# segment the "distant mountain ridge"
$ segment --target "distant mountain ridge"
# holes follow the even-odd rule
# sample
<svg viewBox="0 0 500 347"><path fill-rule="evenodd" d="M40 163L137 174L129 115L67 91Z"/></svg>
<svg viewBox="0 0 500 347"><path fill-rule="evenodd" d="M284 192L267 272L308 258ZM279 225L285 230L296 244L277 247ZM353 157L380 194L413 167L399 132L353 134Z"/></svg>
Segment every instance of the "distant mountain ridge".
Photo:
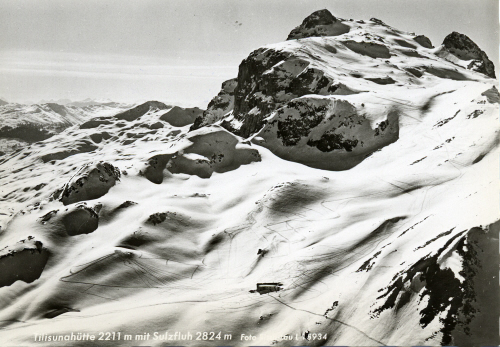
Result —
<svg viewBox="0 0 500 347"><path fill-rule="evenodd" d="M80 106L66 105L62 105L55 103L25 105L19 104L5 104L0 107L0 152L7 153L25 144L43 140L52 136L75 124L79 124L92 117L99 116L111 115L130 107L130 105L114 103L106 104Z"/></svg>

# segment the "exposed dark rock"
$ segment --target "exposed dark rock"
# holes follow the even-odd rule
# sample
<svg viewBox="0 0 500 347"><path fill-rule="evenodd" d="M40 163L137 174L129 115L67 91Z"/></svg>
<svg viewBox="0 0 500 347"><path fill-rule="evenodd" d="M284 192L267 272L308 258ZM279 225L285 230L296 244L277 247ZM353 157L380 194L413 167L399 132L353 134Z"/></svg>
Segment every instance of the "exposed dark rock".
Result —
<svg viewBox="0 0 500 347"><path fill-rule="evenodd" d="M389 286L383 289L383 294L377 299L385 299L385 303L373 311L373 317L377 317L382 312L389 309L399 310L413 300L415 296L419 294L419 302L426 305L420 312L421 317L420 324L423 328L427 326L438 317L442 327L442 345L450 345L454 343L452 336L455 329L460 326L465 327L463 331L467 334L468 328L478 312L476 303L477 297L476 289L480 286L476 286L478 273L482 265L481 260L485 256L480 256L486 243L478 243L478 234L485 234L481 228L474 228L468 231L461 232L452 237L435 253L426 256L396 275ZM458 279L453 270L441 266L441 257L450 255L455 251L462 261L462 269L459 274L464 280ZM498 310L498 294L495 301ZM451 232L440 234L445 236ZM496 248L498 257L498 241ZM494 339L499 339L497 334ZM495 274L498 275L498 267ZM498 234L491 236L498 237ZM452 246L457 239L459 240Z"/></svg>
<svg viewBox="0 0 500 347"><path fill-rule="evenodd" d="M418 35L414 37L414 40L423 47L431 49L432 48L434 48L429 38L423 35Z"/></svg>
<svg viewBox="0 0 500 347"><path fill-rule="evenodd" d="M375 17L371 18L370 17L370 21L371 21L379 25L385 26L389 26L381 20L377 18L373 18Z"/></svg>
<svg viewBox="0 0 500 347"><path fill-rule="evenodd" d="M39 221L40 223L44 224L48 221L58 213L58 210L54 210L49 212L40 218Z"/></svg>
<svg viewBox="0 0 500 347"><path fill-rule="evenodd" d="M378 78L365 78L365 79L373 82L379 84L383 85L392 84L396 83L396 81L392 79L393 78L386 76L388 77Z"/></svg>
<svg viewBox="0 0 500 347"><path fill-rule="evenodd" d="M480 95L487 97L486 98L489 103L500 103L500 95L498 90L494 85L493 87L487 90Z"/></svg>
<svg viewBox="0 0 500 347"><path fill-rule="evenodd" d="M403 47L414 49L418 48L414 45L404 40L400 39L395 39L394 41L398 44Z"/></svg>
<svg viewBox="0 0 500 347"><path fill-rule="evenodd" d="M72 236L91 233L98 228L98 215L95 210L85 205L78 205L75 209L71 211L62 218L62 222L68 235Z"/></svg>
<svg viewBox="0 0 500 347"><path fill-rule="evenodd" d="M67 150L48 154L41 156L41 160L45 163L49 162L53 160L61 160L73 155L81 153L85 153L93 151L97 149L98 147L89 141L85 140L82 140L75 144L74 149Z"/></svg>
<svg viewBox="0 0 500 347"><path fill-rule="evenodd" d="M468 69L482 73L492 78L495 78L495 69L492 61L488 57L485 52L480 49L468 36L457 32L453 32L444 38L443 44L444 48L459 59L467 61L472 60L472 61L467 67Z"/></svg>
<svg viewBox="0 0 500 347"><path fill-rule="evenodd" d="M96 117L80 125L80 129L89 129L98 127L100 125L107 125L112 124L112 118L110 117Z"/></svg>
<svg viewBox="0 0 500 347"><path fill-rule="evenodd" d="M350 140L352 139L345 139L343 135L331 132L325 132L318 141L310 140L306 143L310 146L314 146L323 152L328 152L332 151L336 149L343 149L347 151L347 152L351 152L358 144L358 140L356 139Z"/></svg>
<svg viewBox="0 0 500 347"><path fill-rule="evenodd" d="M498 321L498 313L500 309L500 290L498 284L498 262L491 259L498 259L499 249L499 236L500 222L497 222L483 228L474 228L467 234L467 247L461 247L460 255L464 260L464 265L460 274L467 279L461 286L468 286L465 290L468 297L474 296L473 300L464 303L463 309L459 310L457 319L458 323L452 334L454 346L500 346L500 338Z"/></svg>
<svg viewBox="0 0 500 347"><path fill-rule="evenodd" d="M104 162L100 162L94 165L92 163L86 165L64 186L60 200L66 205L85 200L89 200L96 199L106 194L111 187L115 185L116 181L120 179L120 171L111 164Z"/></svg>
<svg viewBox="0 0 500 347"><path fill-rule="evenodd" d="M334 17L328 10L324 9L316 11L304 19L301 25L292 30L288 36L287 40L307 38L308 37L335 36L350 32L350 27L342 23L341 20Z"/></svg>
<svg viewBox="0 0 500 347"><path fill-rule="evenodd" d="M323 71L312 67L308 67L309 63L303 59L294 57L289 54L269 49L261 49L254 52L240 64L240 69L238 77L238 84L235 91L235 98L233 114L235 119L242 125L234 129L230 124L221 124L227 129L242 136L247 137L261 129L264 124L263 120L268 114L295 98L308 94L328 95L333 94L350 94L355 93L348 88L337 82Z"/></svg>
<svg viewBox="0 0 500 347"><path fill-rule="evenodd" d="M470 114L465 118L469 119L473 119L478 117L485 112L482 110L476 110Z"/></svg>
<svg viewBox="0 0 500 347"><path fill-rule="evenodd" d="M356 53L368 56L372 58L382 58L386 59L391 57L389 50L385 45L372 42L358 42L349 40L341 42L348 48Z"/></svg>
<svg viewBox="0 0 500 347"><path fill-rule="evenodd" d="M121 204L116 208L117 210L120 209L124 209L137 204L138 203L128 200L126 201Z"/></svg>
<svg viewBox="0 0 500 347"><path fill-rule="evenodd" d="M442 68L438 68L430 66L425 66L425 71L431 74L440 78L450 79L455 80L461 81L464 80L468 80L468 78L463 74L457 71L450 69Z"/></svg>
<svg viewBox="0 0 500 347"><path fill-rule="evenodd" d="M263 92L259 93L260 89L260 81L263 73L281 61L285 60L290 54L263 48L253 51L240 65L239 69L237 86L235 90L235 98L233 114L238 119L244 121L243 128L241 132L243 137L246 137L260 128L262 124L263 115L275 109L277 103L272 96L277 94L277 89L267 87L265 92L270 92L271 99L267 98L268 95ZM251 115L247 113L256 106L258 112Z"/></svg>
<svg viewBox="0 0 500 347"><path fill-rule="evenodd" d="M423 71L422 73L420 70L413 68L405 68L406 72L407 71L416 77L419 78L423 75Z"/></svg>
<svg viewBox="0 0 500 347"><path fill-rule="evenodd" d="M242 165L246 165L251 163L261 161L260 155L257 149L247 148L235 148L239 141L234 135L223 130L219 130L204 134L196 135L188 138L193 143L190 147L185 148L182 155L177 155L171 159L167 167L171 173L184 173L192 175L196 175L202 178L209 178L215 172L222 173L234 170ZM188 154L195 154L205 159L191 159Z"/></svg>
<svg viewBox="0 0 500 347"><path fill-rule="evenodd" d="M160 122L156 122L147 126L149 127L147 128L152 129L159 129L164 127L163 123Z"/></svg>
<svg viewBox="0 0 500 347"><path fill-rule="evenodd" d="M381 251L379 251L375 253L371 258L364 262L356 272L366 271L367 272L372 269L372 268L374 265L374 261L381 253Z"/></svg>
<svg viewBox="0 0 500 347"><path fill-rule="evenodd" d="M148 160L147 166L143 174L148 180L155 184L159 184L163 182L163 171L166 167L167 164L173 156L173 154L160 154L152 157Z"/></svg>
<svg viewBox="0 0 500 347"><path fill-rule="evenodd" d="M39 184L32 188L37 191L41 189L45 186L47 185L45 183L41 183Z"/></svg>
<svg viewBox="0 0 500 347"><path fill-rule="evenodd" d="M167 217L167 213L155 213L149 216L148 220L145 222L148 223L155 225L159 224L165 221Z"/></svg>
<svg viewBox="0 0 500 347"><path fill-rule="evenodd" d="M91 138L93 142L98 143L102 142L102 140L107 140L111 138L111 135L107 132L101 132L103 133L99 133L91 134L90 137Z"/></svg>
<svg viewBox="0 0 500 347"><path fill-rule="evenodd" d="M149 101L143 104L142 104L124 112L118 114L113 117L120 120L132 121L139 118L148 112L152 109L156 109L161 110L169 108L170 107L163 103L156 101Z"/></svg>
<svg viewBox="0 0 500 347"><path fill-rule="evenodd" d="M160 117L160 119L176 127L182 127L193 123L198 116L204 111L196 107L194 108L183 108L176 106Z"/></svg>
<svg viewBox="0 0 500 347"><path fill-rule="evenodd" d="M292 146L297 145L300 140L304 137L307 137L313 128L320 124L324 120L326 113L326 107L321 107L315 108L311 107L299 100L290 102L287 107L296 109L300 111L300 117L294 117L290 115L285 119L277 121L277 137L281 139L284 146ZM314 147L314 144L310 145Z"/></svg>
<svg viewBox="0 0 500 347"><path fill-rule="evenodd" d="M303 27L307 29L313 28L319 25L328 25L337 22L337 18L336 18L326 9L322 9L324 10L320 10L316 11L304 19L302 26Z"/></svg>
<svg viewBox="0 0 500 347"><path fill-rule="evenodd" d="M258 144L268 148L275 154L284 159L301 163L313 167L330 170L346 170L358 164L373 152L397 140L399 136L399 114L397 110L390 111L385 120L380 121L374 129L366 117L347 101L330 98L319 99L305 96L291 101L281 108L275 111L253 141Z"/></svg>
<svg viewBox="0 0 500 347"><path fill-rule="evenodd" d="M36 240L31 236L26 239L21 241L10 247L8 246L0 250L0 287L9 286L19 280L28 283L30 283L36 280L41 276L49 257L49 253L45 247L44 249L42 242Z"/></svg>
<svg viewBox="0 0 500 347"><path fill-rule="evenodd" d="M56 133L62 131L65 127L58 128L54 131L50 131L45 129L41 126L31 123L24 123L19 125L16 127L4 126L0 128L0 138L8 138L17 139L31 143L44 140L51 137Z"/></svg>
<svg viewBox="0 0 500 347"><path fill-rule="evenodd" d="M222 173L236 169L240 166L261 160L260 154L256 149L246 148L236 148L238 141L235 136L223 130L214 130L214 131L189 137L192 144L184 149L181 153L155 155L148 160L147 166L143 174L147 179L154 183L159 184L163 182L164 170L166 169L173 174L181 173L198 176L202 178L210 178L214 172Z"/></svg>
<svg viewBox="0 0 500 347"><path fill-rule="evenodd" d="M61 315L68 312L80 312L80 310L73 309L66 307L61 307L63 308L59 308L53 309L46 313L43 317L49 319L51 319Z"/></svg>
<svg viewBox="0 0 500 347"><path fill-rule="evenodd" d="M196 118L190 130L195 130L200 128L200 127L212 124L220 120L229 112L233 110L234 104L235 95L235 91L237 84L237 78L231 79L224 82L222 84L221 90L218 95L213 98L208 105L206 111L201 115Z"/></svg>
<svg viewBox="0 0 500 347"><path fill-rule="evenodd" d="M47 107L51 110L63 116L66 116L68 113L67 109L65 106L54 103L48 103L44 105L41 106L45 106Z"/></svg>

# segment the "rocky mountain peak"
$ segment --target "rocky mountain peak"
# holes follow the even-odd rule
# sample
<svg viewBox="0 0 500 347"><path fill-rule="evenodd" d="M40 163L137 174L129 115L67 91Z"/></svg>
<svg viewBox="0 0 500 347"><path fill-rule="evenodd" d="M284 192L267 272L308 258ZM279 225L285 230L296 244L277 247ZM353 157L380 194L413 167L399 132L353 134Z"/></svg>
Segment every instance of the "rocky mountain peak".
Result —
<svg viewBox="0 0 500 347"><path fill-rule="evenodd" d="M312 28L319 25L328 25L337 22L337 18L331 14L331 12L326 9L322 9L314 12L303 20L302 26L305 28Z"/></svg>
<svg viewBox="0 0 500 347"><path fill-rule="evenodd" d="M454 31L450 34L445 37L443 44L446 48L451 49L455 49L471 51L476 51L480 50L478 46L467 36Z"/></svg>
<svg viewBox="0 0 500 347"><path fill-rule="evenodd" d="M337 36L349 32L349 26L342 24L341 20L332 15L331 12L326 9L322 9L314 12L303 20L302 24L292 30L288 36L287 40L298 39L309 37L332 36Z"/></svg>
<svg viewBox="0 0 500 347"><path fill-rule="evenodd" d="M444 49L455 57L462 61L471 61L467 66L468 69L482 73L490 77L495 78L495 73L493 64L484 51L480 49L478 45L470 39L467 35L456 32L453 32L444 38L443 45Z"/></svg>

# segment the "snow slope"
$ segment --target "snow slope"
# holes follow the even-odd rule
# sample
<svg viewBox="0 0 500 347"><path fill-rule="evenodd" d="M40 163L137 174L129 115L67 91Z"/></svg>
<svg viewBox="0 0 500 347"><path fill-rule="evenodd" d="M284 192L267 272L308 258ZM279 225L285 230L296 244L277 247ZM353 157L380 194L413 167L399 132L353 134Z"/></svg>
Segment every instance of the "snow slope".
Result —
<svg viewBox="0 0 500 347"><path fill-rule="evenodd" d="M0 266L8 278L0 281L1 345L65 345L69 342L35 341L35 333L51 336L78 333L121 332L113 341L99 341L99 345L281 345L498 345L498 258L499 97L496 80L457 65L434 54L434 50L412 42L415 36L389 27L379 21L355 22L335 18L335 24L349 26L349 32L331 36L302 38L260 48L243 61L236 81L223 84L223 90L191 126L193 110L168 116L169 109L154 101L114 116L96 118L8 156L0 162L0 245ZM327 26L333 19L328 18L304 22ZM166 335L179 332L175 341L163 341ZM71 346L88 345L88 341L71 341Z"/></svg>

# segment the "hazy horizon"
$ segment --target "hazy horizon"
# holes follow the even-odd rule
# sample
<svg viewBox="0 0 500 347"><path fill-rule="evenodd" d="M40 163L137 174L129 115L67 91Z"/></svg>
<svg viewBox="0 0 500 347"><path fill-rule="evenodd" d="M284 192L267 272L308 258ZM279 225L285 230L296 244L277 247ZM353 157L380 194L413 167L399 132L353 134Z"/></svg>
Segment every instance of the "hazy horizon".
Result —
<svg viewBox="0 0 500 347"><path fill-rule="evenodd" d="M318 0L289 2L284 0L247 2L223 0L217 1L101 1L93 0L82 2L53 0L41 1L9 1L0 3L0 27L4 36L0 53L0 97L10 102L68 99L76 101L88 98L130 102L157 100L172 104L205 108L211 98L217 94L223 81L237 76L239 63L252 51L260 46L285 40L289 32L312 12L326 7L335 16L347 19L367 19L375 17L398 29L428 36L435 46L439 46L446 35L454 31L466 34L485 51L498 69L498 2L494 0L471 1L466 0L414 1L369 0L339 1Z"/></svg>

